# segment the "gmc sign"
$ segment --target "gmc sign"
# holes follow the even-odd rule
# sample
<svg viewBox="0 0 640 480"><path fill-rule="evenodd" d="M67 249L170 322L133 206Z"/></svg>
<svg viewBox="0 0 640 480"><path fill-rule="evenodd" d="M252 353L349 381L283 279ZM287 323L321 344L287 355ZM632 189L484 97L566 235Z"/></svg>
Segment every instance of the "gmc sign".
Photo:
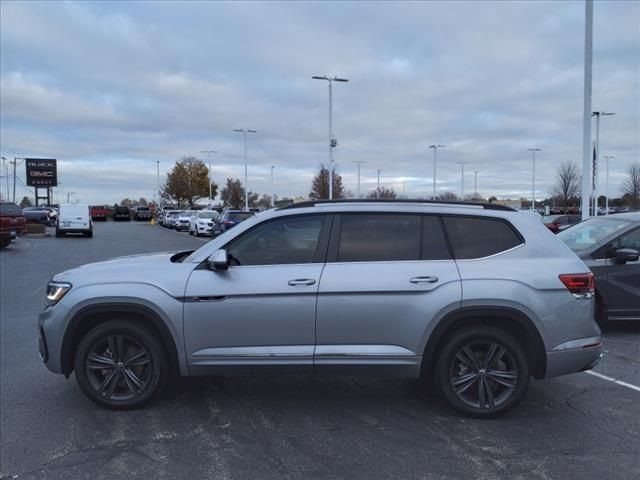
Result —
<svg viewBox="0 0 640 480"><path fill-rule="evenodd" d="M53 187L57 186L57 164L56 159L41 159L25 158L26 170L26 176L27 186L40 188Z"/></svg>

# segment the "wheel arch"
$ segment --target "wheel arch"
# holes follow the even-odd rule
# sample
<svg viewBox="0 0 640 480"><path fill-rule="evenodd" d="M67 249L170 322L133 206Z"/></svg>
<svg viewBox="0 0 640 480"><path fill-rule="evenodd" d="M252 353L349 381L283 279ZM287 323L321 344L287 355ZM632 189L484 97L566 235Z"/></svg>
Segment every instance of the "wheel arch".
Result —
<svg viewBox="0 0 640 480"><path fill-rule="evenodd" d="M101 303L86 306L75 313L69 321L61 346L61 365L62 373L68 378L73 371L74 357L78 345L83 337L93 328L112 319L113 314L123 315L144 323L153 329L159 336L167 352L171 373L180 372L180 363L174 337L162 318L151 308L143 305L128 303Z"/></svg>
<svg viewBox="0 0 640 480"><path fill-rule="evenodd" d="M442 342L450 332L460 329L467 325L483 324L496 326L505 330L510 333L525 347L526 355L531 374L536 378L544 378L546 373L546 352L542 338L534 322L524 313L516 309L508 307L486 307L464 307L448 313L437 324L429 337L424 351L421 370L425 374L430 375L435 365L438 353L442 348Z"/></svg>

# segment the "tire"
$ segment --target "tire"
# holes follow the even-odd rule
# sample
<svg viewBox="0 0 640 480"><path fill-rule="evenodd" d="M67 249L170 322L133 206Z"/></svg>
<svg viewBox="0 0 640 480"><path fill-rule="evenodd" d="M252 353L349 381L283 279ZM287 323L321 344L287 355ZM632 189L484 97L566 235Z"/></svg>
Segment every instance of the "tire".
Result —
<svg viewBox="0 0 640 480"><path fill-rule="evenodd" d="M169 366L165 349L158 335L146 327L135 323L135 321L115 320L101 324L90 331L81 341L75 353L74 364L76 380L84 394L95 403L108 409L119 410L127 410L141 407L159 393L165 385L168 377Z"/></svg>
<svg viewBox="0 0 640 480"><path fill-rule="evenodd" d="M56 229L55 234L55 236L59 238L64 236L66 234L62 233L59 229Z"/></svg>
<svg viewBox="0 0 640 480"><path fill-rule="evenodd" d="M2 237L2 239L0 239L0 249L3 249L9 246L11 242L11 237Z"/></svg>
<svg viewBox="0 0 640 480"><path fill-rule="evenodd" d="M85 235L85 236L90 238L93 237L93 230L89 230Z"/></svg>
<svg viewBox="0 0 640 480"><path fill-rule="evenodd" d="M497 328L488 326L475 326L464 330L458 330L447 337L445 345L439 355L434 374L439 390L452 408L468 416L479 418L492 418L503 414L513 408L520 402L527 390L529 381L529 371L524 349L512 336Z"/></svg>

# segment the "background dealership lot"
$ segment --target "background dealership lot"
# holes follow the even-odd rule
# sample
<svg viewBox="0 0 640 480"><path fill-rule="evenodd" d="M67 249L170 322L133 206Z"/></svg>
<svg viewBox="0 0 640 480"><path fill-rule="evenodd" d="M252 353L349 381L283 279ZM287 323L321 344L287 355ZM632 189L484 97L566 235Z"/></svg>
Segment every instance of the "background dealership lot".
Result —
<svg viewBox="0 0 640 480"><path fill-rule="evenodd" d="M44 305L44 285L52 274L74 266L119 255L195 248L207 241L144 223L106 223L95 224L95 238L21 238L0 253L1 309L0 325L1 443L1 478L189 478L503 478L629 478L640 474L640 392L585 373L542 381L534 381L522 405L504 418L487 422L458 417L439 401L422 392L416 382L373 378L288 376L182 379L145 410L113 413L96 407L81 394L73 379L50 375L37 357L35 318ZM637 325L616 325L605 330L605 357L595 372L640 386L640 333Z"/></svg>

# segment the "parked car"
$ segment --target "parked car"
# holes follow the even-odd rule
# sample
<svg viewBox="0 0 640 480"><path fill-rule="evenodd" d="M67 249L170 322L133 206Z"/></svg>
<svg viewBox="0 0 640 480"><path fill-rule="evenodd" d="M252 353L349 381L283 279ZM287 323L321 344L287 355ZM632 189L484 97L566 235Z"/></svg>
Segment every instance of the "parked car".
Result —
<svg viewBox="0 0 640 480"><path fill-rule="evenodd" d="M114 221L129 221L131 220L131 216L129 207L120 205L119 205L114 208L114 210L113 217Z"/></svg>
<svg viewBox="0 0 640 480"><path fill-rule="evenodd" d="M240 210L225 210L217 219L212 229L212 237L215 237L234 227L245 220L254 216L255 212L248 212Z"/></svg>
<svg viewBox="0 0 640 480"><path fill-rule="evenodd" d="M558 237L577 253L595 275L596 289L596 306L597 318L600 323L619 320L640 320L640 212L622 213L611 216L592 217L569 229L559 233Z"/></svg>
<svg viewBox="0 0 640 480"><path fill-rule="evenodd" d="M543 217L542 221L546 227L554 233L556 233L580 222L582 218L578 215L551 215L549 216Z"/></svg>
<svg viewBox="0 0 640 480"><path fill-rule="evenodd" d="M27 223L36 223L47 226L51 224L50 210L44 207L27 207L21 210L25 218Z"/></svg>
<svg viewBox="0 0 640 480"><path fill-rule="evenodd" d="M95 221L95 220L106 221L107 219L107 210L105 206L103 205L93 205L90 207L90 211L91 219Z"/></svg>
<svg viewBox="0 0 640 480"><path fill-rule="evenodd" d="M191 219L195 215L195 211L189 210L185 210L187 211L183 211L178 215L177 215L174 227L177 231L188 231Z"/></svg>
<svg viewBox="0 0 640 480"><path fill-rule="evenodd" d="M19 206L14 203L8 202L0 202L0 248L6 248L16 236L26 234L26 219Z"/></svg>
<svg viewBox="0 0 640 480"><path fill-rule="evenodd" d="M149 220L152 218L152 214L150 209L146 206L138 206L133 208L133 216L134 220L138 221L143 220Z"/></svg>
<svg viewBox="0 0 640 480"><path fill-rule="evenodd" d="M260 213L194 251L129 256L77 268L55 275L47 286L47 307L38 319L40 354L51 372L75 376L82 391L97 404L113 409L137 408L151 399L168 382L170 371L186 375L289 372L385 375L428 379L454 409L471 416L490 417L512 409L524 397L530 378L552 377L592 368L601 356L601 332L594 320L593 275L579 258L532 215L522 215L509 208L490 204L453 204L418 201L305 202Z"/></svg>
<svg viewBox="0 0 640 480"><path fill-rule="evenodd" d="M164 219L163 226L172 229L176 227L176 225L178 218L182 213L182 211L178 210L174 211L170 211L166 212Z"/></svg>
<svg viewBox="0 0 640 480"><path fill-rule="evenodd" d="M79 233L87 237L93 237L93 223L90 214L90 210L88 205L80 204L64 204L60 206L59 214L56 225L56 237L62 237L70 233Z"/></svg>
<svg viewBox="0 0 640 480"><path fill-rule="evenodd" d="M191 235L200 236L201 234L210 235L215 221L219 216L218 212L210 210L202 210L196 212L191 218L189 228L189 232Z"/></svg>

